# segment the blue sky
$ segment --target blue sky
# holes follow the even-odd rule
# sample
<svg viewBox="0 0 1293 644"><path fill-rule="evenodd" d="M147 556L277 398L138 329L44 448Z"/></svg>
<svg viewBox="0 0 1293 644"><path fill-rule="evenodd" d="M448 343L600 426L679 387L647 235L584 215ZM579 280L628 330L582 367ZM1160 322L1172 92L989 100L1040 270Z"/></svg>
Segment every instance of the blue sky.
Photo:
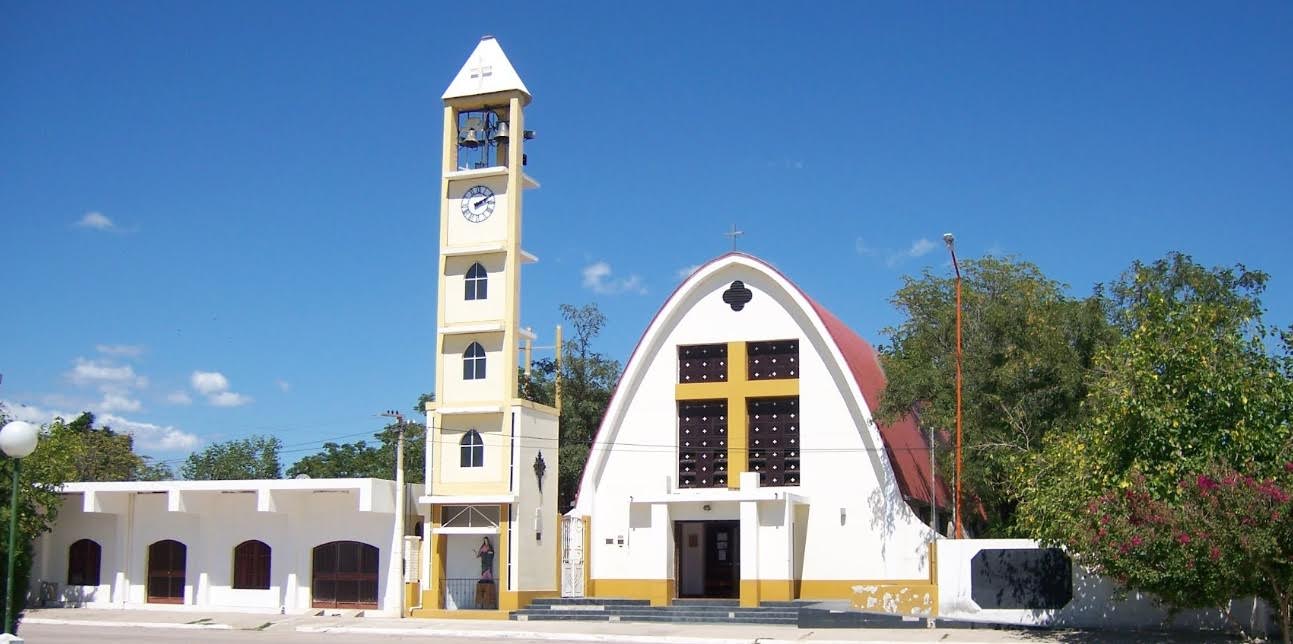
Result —
<svg viewBox="0 0 1293 644"><path fill-rule="evenodd" d="M173 462L210 442L263 433L281 437L288 465L326 441L368 439L386 408L408 409L419 393L432 390L441 94L483 33L495 34L534 96L526 126L538 130L527 169L544 187L526 194L525 247L542 259L524 274L524 320L550 345L560 303L597 303L610 320L597 348L622 361L686 269L729 250L728 227L744 230L738 246L771 262L875 344L899 318L888 301L906 273L950 270L940 234L955 231L961 257L1015 253L1084 295L1131 264L1180 249L1206 264L1246 263L1274 276L1266 296L1271 322L1293 323L1293 263L1288 252L1293 176L1293 5L1286 3L608 3L64 2L0 3L0 233L5 314L0 319L0 399L20 417L93 410L136 435L143 452Z"/></svg>

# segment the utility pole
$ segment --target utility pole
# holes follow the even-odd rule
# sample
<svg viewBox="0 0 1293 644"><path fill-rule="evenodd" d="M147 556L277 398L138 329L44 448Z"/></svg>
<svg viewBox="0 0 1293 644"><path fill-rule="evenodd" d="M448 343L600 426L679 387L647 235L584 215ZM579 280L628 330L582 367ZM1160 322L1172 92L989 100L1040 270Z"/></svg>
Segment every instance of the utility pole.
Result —
<svg viewBox="0 0 1293 644"><path fill-rule="evenodd" d="M396 505L394 530L398 540L398 549L401 565L401 581L399 587L399 618L406 617L404 595L404 569L407 565L406 553L404 551L405 521L404 446L405 432L405 421L403 416L399 411L389 410L382 414L382 417L396 418L397 432L396 469L395 475L396 485Z"/></svg>

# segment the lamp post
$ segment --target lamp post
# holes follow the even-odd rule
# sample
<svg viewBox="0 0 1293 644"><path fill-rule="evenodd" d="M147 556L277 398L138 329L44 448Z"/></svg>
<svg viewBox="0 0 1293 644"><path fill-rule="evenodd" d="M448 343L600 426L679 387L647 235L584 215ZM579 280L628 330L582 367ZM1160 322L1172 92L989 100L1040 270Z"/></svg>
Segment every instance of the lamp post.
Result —
<svg viewBox="0 0 1293 644"><path fill-rule="evenodd" d="M950 253L955 275L956 323L956 348L955 353L956 385L956 443L955 466L955 495L953 513L956 539L963 539L961 492L962 482L962 335L961 276L955 250L953 233L945 233L943 238Z"/></svg>
<svg viewBox="0 0 1293 644"><path fill-rule="evenodd" d="M12 634L14 622L13 608L14 588L14 572L17 523L17 498L21 459L29 455L36 449L38 441L38 431L35 425L22 421L12 421L0 430L0 449L14 461L13 467L8 540L8 548L4 618L3 629L6 634Z"/></svg>

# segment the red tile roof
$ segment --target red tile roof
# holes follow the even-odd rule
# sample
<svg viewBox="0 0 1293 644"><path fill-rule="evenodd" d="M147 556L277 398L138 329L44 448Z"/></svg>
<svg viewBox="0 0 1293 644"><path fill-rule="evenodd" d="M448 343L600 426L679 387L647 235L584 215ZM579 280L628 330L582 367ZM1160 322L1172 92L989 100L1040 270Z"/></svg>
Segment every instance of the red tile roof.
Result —
<svg viewBox="0 0 1293 644"><path fill-rule="evenodd" d="M876 423L904 498L928 505L931 496L930 457L927 439L920 430L917 414L914 410L890 423ZM823 322L840 351L860 388L866 403L872 414L876 414L887 382L876 352L869 344L829 311L801 290L801 294L808 300ZM948 490L940 476L933 479L938 506L944 508L950 507Z"/></svg>

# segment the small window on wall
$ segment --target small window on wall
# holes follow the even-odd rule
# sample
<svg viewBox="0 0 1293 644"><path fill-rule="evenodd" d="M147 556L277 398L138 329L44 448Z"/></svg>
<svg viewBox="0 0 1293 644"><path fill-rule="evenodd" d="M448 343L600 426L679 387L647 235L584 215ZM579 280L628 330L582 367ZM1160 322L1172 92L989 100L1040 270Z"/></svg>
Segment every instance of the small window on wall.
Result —
<svg viewBox="0 0 1293 644"><path fill-rule="evenodd" d="M95 541L88 539L81 539L72 544L69 549L67 585L72 586L96 586L100 585L101 546Z"/></svg>
<svg viewBox="0 0 1293 644"><path fill-rule="evenodd" d="M270 589L270 570L271 548L266 544L257 540L248 540L235 547L234 552L234 578L233 589Z"/></svg>
<svg viewBox="0 0 1293 644"><path fill-rule="evenodd" d="M727 344L712 344L710 345L690 345L678 347L678 383L727 382Z"/></svg>
<svg viewBox="0 0 1293 644"><path fill-rule="evenodd" d="M798 340L790 339L747 343L747 378L751 380L786 379L798 378L799 359Z"/></svg>
<svg viewBox="0 0 1293 644"><path fill-rule="evenodd" d="M478 342L471 343L463 354L463 376L464 380L469 380L484 379L486 376L486 361L485 350Z"/></svg>
<svg viewBox="0 0 1293 644"><path fill-rule="evenodd" d="M485 268L478 262L472 265L466 273L465 286L465 300L482 300L487 298L488 277Z"/></svg>
<svg viewBox="0 0 1293 644"><path fill-rule="evenodd" d="M483 445L483 441L479 433L475 430L469 430L463 437L460 442L460 467L466 468L471 467L483 467L483 458L484 452Z"/></svg>

